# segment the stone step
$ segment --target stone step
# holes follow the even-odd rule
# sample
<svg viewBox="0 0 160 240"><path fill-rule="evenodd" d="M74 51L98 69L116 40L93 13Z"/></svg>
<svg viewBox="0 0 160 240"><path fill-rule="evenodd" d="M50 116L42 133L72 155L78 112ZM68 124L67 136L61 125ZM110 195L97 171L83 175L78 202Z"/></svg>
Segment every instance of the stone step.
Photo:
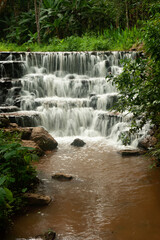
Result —
<svg viewBox="0 0 160 240"><path fill-rule="evenodd" d="M16 123L19 125L17 126L24 127L32 127L37 126L37 121L39 125L41 121L41 120L39 116L38 112L32 111L21 111L19 112L13 112L7 113L3 114L5 113L0 113L0 117L3 117L4 115L9 119L11 123Z"/></svg>
<svg viewBox="0 0 160 240"><path fill-rule="evenodd" d="M0 61L16 60L18 61L19 59L20 61L22 56L25 56L26 53L24 52L0 52Z"/></svg>
<svg viewBox="0 0 160 240"><path fill-rule="evenodd" d="M21 110L17 107L15 106L0 106L0 113L3 113L16 112Z"/></svg>
<svg viewBox="0 0 160 240"><path fill-rule="evenodd" d="M13 99L17 98L21 90L21 85L22 87L21 80L19 79L3 78L1 79L0 80L0 105L5 104L7 98L10 97L11 94L12 98ZM10 104L14 105L14 102L10 103L9 102L9 106Z"/></svg>
<svg viewBox="0 0 160 240"><path fill-rule="evenodd" d="M91 107L96 110L97 109L101 109L106 110L110 109L117 100L117 93L113 94L95 95L94 95L89 98L75 98L59 97L55 96L53 97L35 98L34 101L34 106L39 106L43 105L44 108L51 108L55 107L64 108L73 108L77 107L82 108L87 107Z"/></svg>
<svg viewBox="0 0 160 240"><path fill-rule="evenodd" d="M25 63L24 61L0 61L0 78L19 78L23 76L26 72L26 68Z"/></svg>

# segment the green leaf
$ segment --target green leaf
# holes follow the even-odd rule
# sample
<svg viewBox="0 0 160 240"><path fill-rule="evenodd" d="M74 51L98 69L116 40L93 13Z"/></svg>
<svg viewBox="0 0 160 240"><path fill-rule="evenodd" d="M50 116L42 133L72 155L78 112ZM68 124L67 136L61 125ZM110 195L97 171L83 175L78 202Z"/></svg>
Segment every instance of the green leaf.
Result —
<svg viewBox="0 0 160 240"><path fill-rule="evenodd" d="M0 178L0 186L3 185L3 184L6 180L6 176L4 176Z"/></svg>
<svg viewBox="0 0 160 240"><path fill-rule="evenodd" d="M4 154L4 158L7 160L12 159L12 158L17 156L17 151L15 150L13 150Z"/></svg>
<svg viewBox="0 0 160 240"><path fill-rule="evenodd" d="M5 197L6 193L4 189L1 187L0 188L0 206L5 203Z"/></svg>
<svg viewBox="0 0 160 240"><path fill-rule="evenodd" d="M22 191L22 193L25 193L27 190L27 188L23 188Z"/></svg>
<svg viewBox="0 0 160 240"><path fill-rule="evenodd" d="M13 195L11 191L7 188L4 188L4 192L5 190L7 200L12 201L13 199Z"/></svg>

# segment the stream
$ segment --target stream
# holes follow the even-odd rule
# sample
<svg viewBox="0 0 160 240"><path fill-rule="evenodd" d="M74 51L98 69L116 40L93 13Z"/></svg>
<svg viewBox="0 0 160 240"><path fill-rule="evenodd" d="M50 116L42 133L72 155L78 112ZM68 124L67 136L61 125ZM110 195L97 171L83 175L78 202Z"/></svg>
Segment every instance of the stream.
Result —
<svg viewBox="0 0 160 240"><path fill-rule="evenodd" d="M20 238L26 238L33 237L50 229L54 229L58 235L58 239L67 240L150 240L159 240L160 232L159 213L160 215L160 176L158 168L150 170L150 161L145 156L131 157L122 157L117 152L117 147L111 146L107 140L101 138L95 139L86 139L86 145L82 148L77 148L70 145L71 139L64 140L59 140L60 144L57 150L42 158L38 164L39 176L43 179L43 184L39 187L39 191L51 196L53 200L49 206L40 208L35 208L23 216L17 217L14 222L14 227L6 240L14 240ZM70 174L74 177L72 181L68 182L60 182L51 178L52 174L59 173Z"/></svg>
<svg viewBox="0 0 160 240"><path fill-rule="evenodd" d="M43 126L58 141L58 148L45 156L36 165L39 176L42 181L37 191L51 196L53 200L47 207L34 208L26 214L15 218L13 228L5 240L32 239L36 236L50 229L54 229L58 236L57 239L64 240L160 240L160 224L159 220L160 210L160 178L159 169L149 169L152 163L147 156L122 157L117 151L126 147L122 145L121 134L125 134L129 130L130 116L113 112L110 109L118 99L118 93L115 87L107 79L110 74L115 75L121 73L122 69L121 59L138 57L136 52L74 52L58 53L19 53L14 56L10 53L1 66L1 72L6 76L6 70L5 66L7 59L12 67L15 72L15 63L20 65L23 73L21 79L15 79L6 99L6 104L18 107L17 116L20 112L29 117L29 126ZM139 134L130 139L130 145L128 149L136 148L139 140L146 135L149 128L147 124ZM69 182L60 182L51 178L54 173L72 174L73 180ZM81 148L71 146L72 141L78 137L87 143ZM21 125L25 127L28 122L21 119Z"/></svg>

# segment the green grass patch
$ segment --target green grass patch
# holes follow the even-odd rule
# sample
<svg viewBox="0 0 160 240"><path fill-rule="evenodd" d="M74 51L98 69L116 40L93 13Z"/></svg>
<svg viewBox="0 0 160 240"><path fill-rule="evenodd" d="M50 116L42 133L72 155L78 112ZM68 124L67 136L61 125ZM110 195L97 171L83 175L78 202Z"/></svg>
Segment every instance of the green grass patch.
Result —
<svg viewBox="0 0 160 240"><path fill-rule="evenodd" d="M39 45L36 43L25 43L21 45L18 45L14 43L11 43L3 41L0 42L0 51L31 51L35 52L40 51L45 52L50 51L48 52L55 51L97 51L120 50L118 51L128 50L134 45L132 44L137 44L142 41L141 40L142 38L142 34L141 30L136 28L136 26L130 30L128 29L123 30L119 29L108 29L103 32L103 34L99 33L89 33L85 34L81 37L77 36L71 36L63 39L55 38L49 39L49 43L48 44L42 43L44 44Z"/></svg>

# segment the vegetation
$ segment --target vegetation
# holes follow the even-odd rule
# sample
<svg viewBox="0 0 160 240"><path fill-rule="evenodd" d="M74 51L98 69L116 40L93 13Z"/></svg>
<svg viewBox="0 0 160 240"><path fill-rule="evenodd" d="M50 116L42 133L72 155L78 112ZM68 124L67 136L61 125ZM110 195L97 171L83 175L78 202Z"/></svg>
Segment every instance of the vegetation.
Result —
<svg viewBox="0 0 160 240"><path fill-rule="evenodd" d="M31 163L33 160L37 160L37 155L30 152L32 148L28 148L21 146L19 140L20 136L15 133L14 135L10 133L4 132L2 129L0 132L0 234L5 231L6 227L11 220L11 217L14 213L23 208L24 204L23 193L30 189L36 179L36 172Z"/></svg>
<svg viewBox="0 0 160 240"><path fill-rule="evenodd" d="M160 83L159 79L160 73L160 2L156 0L61 0L0 0L0 22L1 26L0 39L0 51L83 51L106 50L129 50L134 43L138 44L144 41L146 54L144 59L136 59L133 61L127 61L124 65L124 70L120 76L112 79L113 82L117 87L120 93L118 104L114 107L119 111L127 110L133 114L132 131L139 130L149 120L155 127L155 132L158 142L152 152L153 155L160 159L160 94ZM28 190L35 179L36 172L30 163L37 157L29 151L29 149L21 146L17 135L11 136L2 130L0 132L0 230L4 229L6 224L13 214L22 207L22 193ZM124 143L128 144L131 140L122 135Z"/></svg>
<svg viewBox="0 0 160 240"><path fill-rule="evenodd" d="M79 50L97 50L118 49L122 50L129 49L133 40L136 41L140 37L137 28L141 27L141 21L149 18L150 14L149 10L152 4L156 3L156 0L115 0L111 1L107 0L36 0L2 0L3 4L0 5L0 16L1 30L0 35L2 50L6 50L4 47L6 43L16 43L11 47L16 47L20 45L20 50L22 44L22 49L26 50L27 49L35 50L39 47L35 43L41 44L40 49L55 51L62 51L71 50L75 48ZM71 48L72 42L74 46Z"/></svg>
<svg viewBox="0 0 160 240"><path fill-rule="evenodd" d="M135 42L137 45L141 42L142 34L135 26L134 28L130 29L120 30L119 28L117 29L111 29L105 30L103 34L96 33L85 34L81 37L77 36L71 36L64 39L60 39L55 37L51 39L49 43L47 45L43 44L33 43L29 41L21 45L19 45L15 43L11 43L3 41L4 42L0 42L0 50L3 51L93 51L100 50L98 51L117 50L129 50Z"/></svg>
<svg viewBox="0 0 160 240"><path fill-rule="evenodd" d="M158 142L154 149L153 148L152 154L160 160L160 83L159 79L160 73L160 43L159 39L160 35L159 31L160 27L160 14L156 12L151 18L145 25L143 34L145 43L145 47L147 55L142 59L129 60L125 62L123 72L119 76L112 79L113 82L117 87L120 93L118 102L115 107L118 111L122 112L126 110L133 114L132 126L131 131L134 132L142 128L148 120L154 127L156 137Z"/></svg>

